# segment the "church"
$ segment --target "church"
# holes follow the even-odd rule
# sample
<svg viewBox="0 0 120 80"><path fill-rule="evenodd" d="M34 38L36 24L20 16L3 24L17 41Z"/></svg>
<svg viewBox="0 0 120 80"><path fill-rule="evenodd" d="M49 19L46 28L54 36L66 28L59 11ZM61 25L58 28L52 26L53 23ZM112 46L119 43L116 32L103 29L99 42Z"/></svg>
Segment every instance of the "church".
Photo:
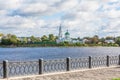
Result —
<svg viewBox="0 0 120 80"><path fill-rule="evenodd" d="M68 30L66 32L64 35L64 36L63 38L62 31L62 26L60 24L59 31L58 38L56 42L58 43L63 42L67 42L71 43L72 41L71 37L70 39L70 34Z"/></svg>

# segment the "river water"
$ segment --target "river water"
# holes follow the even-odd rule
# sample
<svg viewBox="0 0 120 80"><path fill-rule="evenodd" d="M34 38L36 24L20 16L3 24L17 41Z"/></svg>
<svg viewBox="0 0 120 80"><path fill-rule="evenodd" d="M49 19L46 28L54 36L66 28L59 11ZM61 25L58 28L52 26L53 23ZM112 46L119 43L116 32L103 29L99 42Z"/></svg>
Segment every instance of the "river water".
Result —
<svg viewBox="0 0 120 80"><path fill-rule="evenodd" d="M99 56L114 55L112 56L117 55L117 57L120 53L120 48L118 47L72 47L66 48L68 47L61 47L63 48L59 47L43 47L38 48L0 48L0 60L13 60L11 61L16 60L36 60L41 58L46 59L59 59L68 57L75 58L82 57L95 56Z"/></svg>

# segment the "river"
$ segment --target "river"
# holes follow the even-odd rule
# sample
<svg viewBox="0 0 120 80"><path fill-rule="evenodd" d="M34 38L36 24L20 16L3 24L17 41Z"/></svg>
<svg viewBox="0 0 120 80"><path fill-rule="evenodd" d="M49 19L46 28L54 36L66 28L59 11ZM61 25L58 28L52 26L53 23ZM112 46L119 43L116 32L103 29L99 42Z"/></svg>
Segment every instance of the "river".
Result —
<svg viewBox="0 0 120 80"><path fill-rule="evenodd" d="M0 60L13 60L11 61L16 60L36 60L41 58L46 59L57 59L69 57L74 58L82 57L95 56L99 56L114 55L112 56L117 55L117 57L120 53L120 48L118 47L67 47L69 48L65 47L40 47L38 48L0 48Z"/></svg>

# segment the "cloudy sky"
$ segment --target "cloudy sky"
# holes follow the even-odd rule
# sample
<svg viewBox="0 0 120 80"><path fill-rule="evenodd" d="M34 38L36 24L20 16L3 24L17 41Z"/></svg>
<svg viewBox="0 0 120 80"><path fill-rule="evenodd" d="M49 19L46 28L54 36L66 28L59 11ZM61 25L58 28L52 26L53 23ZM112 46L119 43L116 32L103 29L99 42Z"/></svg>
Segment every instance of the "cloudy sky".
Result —
<svg viewBox="0 0 120 80"><path fill-rule="evenodd" d="M102 37L103 36L107 36L109 35L114 36L120 35L120 0L0 0L0 32L6 34L8 33L15 34L18 36L28 36L32 35L37 36L47 35L51 33L57 35L58 33L58 28L61 23L63 27L63 33L68 29L71 34L72 37L80 37L98 35Z"/></svg>

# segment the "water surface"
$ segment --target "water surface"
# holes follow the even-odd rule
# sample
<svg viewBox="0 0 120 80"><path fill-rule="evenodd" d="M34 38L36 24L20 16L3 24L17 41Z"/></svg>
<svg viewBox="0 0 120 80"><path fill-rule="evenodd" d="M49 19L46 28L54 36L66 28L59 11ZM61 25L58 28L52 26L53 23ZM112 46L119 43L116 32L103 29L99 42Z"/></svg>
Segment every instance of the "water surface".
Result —
<svg viewBox="0 0 120 80"><path fill-rule="evenodd" d="M113 55L119 55L120 53L120 48L118 47L81 47L83 48L79 47L71 47L67 48L63 47L65 48L61 47L63 48L59 47L45 47L41 48L41 47L39 48L0 48L0 60L36 60L41 58L46 59L57 59L69 57L75 58L80 57L96 56L100 56Z"/></svg>

